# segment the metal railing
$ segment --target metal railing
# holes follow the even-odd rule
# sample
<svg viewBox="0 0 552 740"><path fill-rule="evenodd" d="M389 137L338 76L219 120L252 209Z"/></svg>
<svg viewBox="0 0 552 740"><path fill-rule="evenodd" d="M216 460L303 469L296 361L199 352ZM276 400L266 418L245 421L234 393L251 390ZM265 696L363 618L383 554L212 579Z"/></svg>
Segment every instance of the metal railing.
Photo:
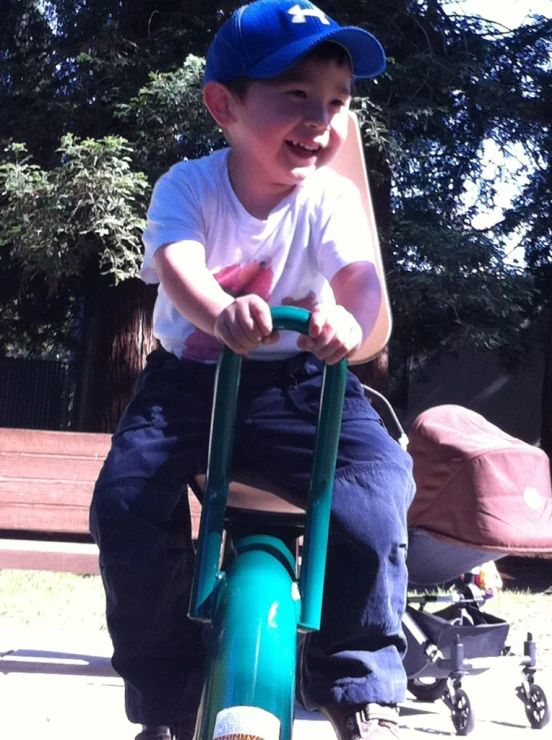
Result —
<svg viewBox="0 0 552 740"><path fill-rule="evenodd" d="M36 429L63 430L72 428L75 414L75 369L72 363L66 361L20 358L0 358L0 427Z"/></svg>

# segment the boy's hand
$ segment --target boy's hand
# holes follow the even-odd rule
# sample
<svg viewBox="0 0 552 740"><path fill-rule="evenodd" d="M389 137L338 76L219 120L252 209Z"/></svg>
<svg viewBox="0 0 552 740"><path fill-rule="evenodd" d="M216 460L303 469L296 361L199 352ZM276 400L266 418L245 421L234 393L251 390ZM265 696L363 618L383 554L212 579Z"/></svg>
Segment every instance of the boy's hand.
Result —
<svg viewBox="0 0 552 740"><path fill-rule="evenodd" d="M316 306L312 312L309 328L309 336L301 335L296 343L300 350L314 353L316 357L330 365L336 364L341 360L350 356L361 346L363 339L361 327L352 314L342 306Z"/></svg>
<svg viewBox="0 0 552 740"><path fill-rule="evenodd" d="M269 306L261 297L254 294L250 294L236 299L223 310L216 319L214 330L214 335L218 341L226 345L238 354L243 355L255 349L261 344L272 344L278 341L279 333L273 331L272 319Z"/></svg>

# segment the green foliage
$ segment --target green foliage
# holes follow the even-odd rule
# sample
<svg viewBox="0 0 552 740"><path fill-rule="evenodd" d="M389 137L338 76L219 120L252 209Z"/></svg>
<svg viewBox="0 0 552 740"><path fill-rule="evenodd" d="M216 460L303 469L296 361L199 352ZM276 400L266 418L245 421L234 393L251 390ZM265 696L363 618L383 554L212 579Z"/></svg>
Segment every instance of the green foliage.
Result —
<svg viewBox="0 0 552 740"><path fill-rule="evenodd" d="M141 88L136 96L129 101L118 105L116 115L125 123L127 134L135 143L139 166L149 174L150 178L155 179L177 161L187 158L193 159L206 155L225 144L222 135L203 104L203 83L204 59L190 54L179 69L169 72L151 72L148 84Z"/></svg>
<svg viewBox="0 0 552 740"><path fill-rule="evenodd" d="M46 275L53 287L67 278L79 276L89 264L97 264L101 270L112 273L116 281L137 275L141 259L141 231L145 223L143 217L148 187L145 175L133 171L129 154L132 150L122 137L106 137L98 141L87 139L81 141L71 134L65 134L59 148L60 164L46 171L25 156L26 148L24 144L14 144L7 149L13 158L0 165L0 184L6 200L0 242L21 265L23 276Z"/></svg>

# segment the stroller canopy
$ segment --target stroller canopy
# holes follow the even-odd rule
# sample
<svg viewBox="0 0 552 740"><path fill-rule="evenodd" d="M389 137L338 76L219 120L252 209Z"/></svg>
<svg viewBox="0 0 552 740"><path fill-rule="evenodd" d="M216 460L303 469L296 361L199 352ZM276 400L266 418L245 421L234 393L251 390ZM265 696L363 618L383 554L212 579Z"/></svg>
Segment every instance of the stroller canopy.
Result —
<svg viewBox="0 0 552 740"><path fill-rule="evenodd" d="M444 405L426 410L416 418L410 431L408 449L414 460L414 475L417 486L417 492L409 512L409 528L425 529L437 539L488 551L513 555L535 555L552 557L552 490L549 459L543 451L507 434L474 411L455 405Z"/></svg>

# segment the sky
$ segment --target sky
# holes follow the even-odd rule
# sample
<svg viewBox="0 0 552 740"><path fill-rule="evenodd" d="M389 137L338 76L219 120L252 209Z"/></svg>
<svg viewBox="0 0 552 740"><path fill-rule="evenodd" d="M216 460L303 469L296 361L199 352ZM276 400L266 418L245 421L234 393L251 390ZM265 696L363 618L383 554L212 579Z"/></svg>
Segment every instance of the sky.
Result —
<svg viewBox="0 0 552 740"><path fill-rule="evenodd" d="M552 17L552 0L445 0L450 8L466 14L480 15L486 19L501 23L510 28L514 28L520 25L532 14L538 14Z"/></svg>

